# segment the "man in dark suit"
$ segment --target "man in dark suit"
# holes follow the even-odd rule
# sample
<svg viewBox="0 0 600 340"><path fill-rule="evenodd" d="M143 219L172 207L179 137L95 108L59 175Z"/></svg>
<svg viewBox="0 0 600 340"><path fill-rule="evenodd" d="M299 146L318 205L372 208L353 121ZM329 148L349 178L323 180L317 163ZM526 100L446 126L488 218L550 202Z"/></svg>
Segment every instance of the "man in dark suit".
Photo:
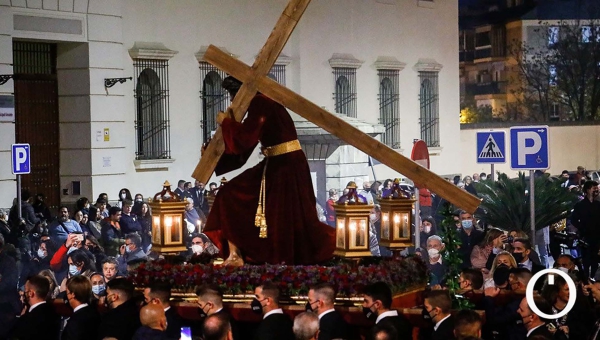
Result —
<svg viewBox="0 0 600 340"><path fill-rule="evenodd" d="M202 211L206 217L208 216L209 210L208 201L205 197L209 194L205 189L205 184L196 180L194 188L190 189L189 192L194 202L194 207Z"/></svg>
<svg viewBox="0 0 600 340"><path fill-rule="evenodd" d="M404 339L412 339L412 326L406 318L395 310L391 310L392 296L391 288L384 282L377 282L366 287L364 292L363 309L364 315L369 319L374 320L376 325L380 325L387 324L395 328L399 338Z"/></svg>
<svg viewBox="0 0 600 340"><path fill-rule="evenodd" d="M517 263L519 268L527 268L534 275L538 272L542 270L546 269L543 265L537 264L531 261L529 257L532 250L531 240L523 238L518 238L513 241L513 256ZM541 279L537 281L542 281Z"/></svg>
<svg viewBox="0 0 600 340"><path fill-rule="evenodd" d="M254 340L294 340L293 324L290 318L282 310L279 305L279 298L280 292L278 287L272 283L268 282L255 288L255 297L252 301L251 307L254 313L263 314L263 320L260 324L254 336Z"/></svg>
<svg viewBox="0 0 600 340"><path fill-rule="evenodd" d="M208 317L217 314L224 315L227 319L232 332L233 337L236 339L241 339L236 322L223 307L223 292L217 285L204 285L197 290L196 294L198 297L197 303L199 308L199 312L202 318L206 321Z"/></svg>
<svg viewBox="0 0 600 340"><path fill-rule="evenodd" d="M434 323L433 331L431 335L431 340L450 340L454 339L454 320L450 313L452 303L451 298L447 290L435 290L428 293L424 300L424 307L423 314L424 318L429 319Z"/></svg>
<svg viewBox="0 0 600 340"><path fill-rule="evenodd" d="M317 314L320 320L319 325L319 340L344 339L349 339L349 325L346 323L341 314L334 309L335 291L333 287L327 283L322 283L310 288L308 295L308 301L306 305L307 311L312 311Z"/></svg>
<svg viewBox="0 0 600 340"><path fill-rule="evenodd" d="M29 307L26 313L21 315L13 332L11 338L16 338L20 340L27 340L44 339L53 340L59 338L60 322L60 317L55 311L52 305L47 303L46 299L49 289L49 282L44 276L36 275L29 278L26 282L24 296Z"/></svg>
<svg viewBox="0 0 600 340"><path fill-rule="evenodd" d="M97 334L99 315L96 309L86 303L92 298L92 288L90 280L86 277L81 275L71 277L67 281L66 294L69 304L73 309L73 314L68 320L61 337L62 340L75 340L94 339Z"/></svg>
<svg viewBox="0 0 600 340"><path fill-rule="evenodd" d="M460 239L461 245L458 251L463 261L461 265L461 269L467 268L471 268L471 263L470 256L474 246L480 244L483 239L485 233L478 229L477 228L477 223L473 215L465 211L460 211L459 218L461 223L461 227L458 235Z"/></svg>
<svg viewBox="0 0 600 340"><path fill-rule="evenodd" d="M530 339L535 336L538 335L544 336L549 339L553 339L553 334L548 329L546 325L546 321L541 318L531 310L526 298L523 298L519 306L518 312L522 319L526 329L527 329L527 339ZM545 299L540 296L534 296L533 299L538 309L543 313L551 315L554 314L550 305Z"/></svg>
<svg viewBox="0 0 600 340"><path fill-rule="evenodd" d="M178 340L181 335L181 327L185 325L183 319L170 304L171 292L171 285L167 282L156 282L144 290L144 296L146 304L154 304L161 305L164 310L167 322L166 338Z"/></svg>
<svg viewBox="0 0 600 340"><path fill-rule="evenodd" d="M131 339L136 331L141 326L139 315L139 311L137 306L132 298L134 291L134 285L125 278L116 278L106 283L107 289L106 301L110 310L102 317L99 329L99 339L103 339L107 337L112 337L121 340L127 340Z"/></svg>

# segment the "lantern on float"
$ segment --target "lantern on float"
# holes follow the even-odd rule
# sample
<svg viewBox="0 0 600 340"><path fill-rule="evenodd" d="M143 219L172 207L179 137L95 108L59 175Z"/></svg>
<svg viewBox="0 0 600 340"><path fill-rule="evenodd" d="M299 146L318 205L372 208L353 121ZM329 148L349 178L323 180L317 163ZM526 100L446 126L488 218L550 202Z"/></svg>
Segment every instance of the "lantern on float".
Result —
<svg viewBox="0 0 600 340"><path fill-rule="evenodd" d="M372 256L369 246L369 215L374 206L367 203L365 199L358 195L356 189L356 183L350 182L347 187L348 193L344 194L334 206L336 217L336 245L334 255L351 258L368 256Z"/></svg>
<svg viewBox="0 0 600 340"><path fill-rule="evenodd" d="M412 208L415 201L408 192L401 188L399 179L395 179L391 191L386 193L379 201L381 212L381 225L380 233L381 237L379 244L395 251L413 246L414 242L411 228L412 224Z"/></svg>
<svg viewBox="0 0 600 340"><path fill-rule="evenodd" d="M184 235L184 217L186 201L182 201L180 197L170 189L170 184L167 180L163 185L163 190L155 195L148 203L152 210L152 250L162 253L177 253L186 250Z"/></svg>

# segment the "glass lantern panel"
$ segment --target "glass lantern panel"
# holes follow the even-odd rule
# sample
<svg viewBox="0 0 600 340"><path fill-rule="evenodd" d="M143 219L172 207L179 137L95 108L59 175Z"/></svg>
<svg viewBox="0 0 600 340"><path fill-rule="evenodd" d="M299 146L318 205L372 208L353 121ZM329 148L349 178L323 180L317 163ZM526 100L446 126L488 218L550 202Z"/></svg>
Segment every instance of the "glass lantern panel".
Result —
<svg viewBox="0 0 600 340"><path fill-rule="evenodd" d="M336 221L337 226L336 231L336 239L337 237L336 247L339 248L345 249L345 219L343 218L337 218L337 223Z"/></svg>
<svg viewBox="0 0 600 340"><path fill-rule="evenodd" d="M366 244L366 237L365 235L368 231L366 218L349 218L349 235L350 249L364 248Z"/></svg>
<svg viewBox="0 0 600 340"><path fill-rule="evenodd" d="M161 234L162 236L161 229L160 216L154 216L152 222L152 242L155 244L161 244L162 239Z"/></svg>
<svg viewBox="0 0 600 340"><path fill-rule="evenodd" d="M390 238L390 228L389 213L387 212L383 212L382 214L382 218L381 229L382 227L381 238L384 239L389 240Z"/></svg>
<svg viewBox="0 0 600 340"><path fill-rule="evenodd" d="M165 214L163 218L164 223L163 223L165 230L165 244L178 244L182 242L182 216L178 214Z"/></svg>
<svg viewBox="0 0 600 340"><path fill-rule="evenodd" d="M405 238L410 238L411 232L411 225L409 219L409 213L402 213L401 215L402 231L402 235L401 237L407 239Z"/></svg>

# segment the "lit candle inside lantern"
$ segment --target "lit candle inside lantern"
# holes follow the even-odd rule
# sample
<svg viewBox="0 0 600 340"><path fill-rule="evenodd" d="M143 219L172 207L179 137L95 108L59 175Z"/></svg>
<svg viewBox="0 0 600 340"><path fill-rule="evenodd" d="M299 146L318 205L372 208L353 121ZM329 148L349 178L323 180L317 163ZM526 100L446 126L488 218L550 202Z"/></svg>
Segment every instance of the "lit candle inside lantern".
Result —
<svg viewBox="0 0 600 340"><path fill-rule="evenodd" d="M357 226L355 221L351 221L349 225L350 234L349 237L350 241L349 241L351 246L356 246L357 244L357 236L356 234ZM355 244L352 244L353 243Z"/></svg>
<svg viewBox="0 0 600 340"><path fill-rule="evenodd" d="M360 228L358 238L358 245L362 245L361 246L365 244L366 233L367 231L366 224L366 220L361 220L360 223Z"/></svg>
<svg viewBox="0 0 600 340"><path fill-rule="evenodd" d="M409 237L409 232L410 234L409 228L410 228L408 220L408 215L406 214L404 214L403 229L403 237Z"/></svg>
<svg viewBox="0 0 600 340"><path fill-rule="evenodd" d="M169 228L171 228L171 227L173 223L173 218L169 216L166 216L164 222L165 222L165 226Z"/></svg>

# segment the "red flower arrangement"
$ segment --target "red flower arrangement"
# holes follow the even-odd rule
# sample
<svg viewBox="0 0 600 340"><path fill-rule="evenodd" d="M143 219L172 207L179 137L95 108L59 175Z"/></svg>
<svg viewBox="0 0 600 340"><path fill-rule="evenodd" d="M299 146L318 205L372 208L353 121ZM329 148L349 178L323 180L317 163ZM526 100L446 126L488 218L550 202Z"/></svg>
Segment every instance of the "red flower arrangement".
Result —
<svg viewBox="0 0 600 340"><path fill-rule="evenodd" d="M307 294L310 286L323 282L327 282L333 285L338 291L338 297L355 297L360 295L366 285L379 281L386 282L395 294L426 285L428 278L428 270L426 264L418 257L408 257L400 259L381 260L376 264L367 264L361 265L351 262L342 262L329 266L317 266L259 265L245 265L241 267L226 267L203 264L172 264L163 260L143 263L129 275L137 287L146 287L156 280L171 283L174 290L185 293L194 293L199 286L205 284L217 284L225 294L240 294L253 293L255 287L266 281L278 283L283 296L298 296Z"/></svg>

